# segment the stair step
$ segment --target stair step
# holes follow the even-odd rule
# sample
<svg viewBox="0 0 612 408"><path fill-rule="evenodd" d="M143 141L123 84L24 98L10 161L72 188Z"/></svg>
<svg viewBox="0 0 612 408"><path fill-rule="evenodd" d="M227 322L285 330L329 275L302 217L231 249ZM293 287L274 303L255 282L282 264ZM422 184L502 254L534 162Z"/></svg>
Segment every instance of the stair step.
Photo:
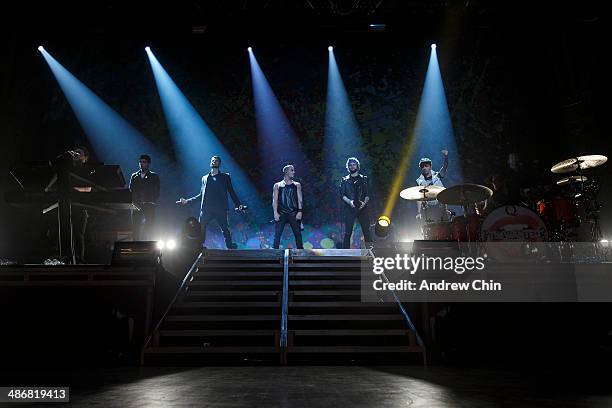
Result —
<svg viewBox="0 0 612 408"><path fill-rule="evenodd" d="M212 336L263 336L274 335L279 332L276 330L267 330L255 329L253 330L160 330L160 335L166 337L189 337Z"/></svg>
<svg viewBox="0 0 612 408"><path fill-rule="evenodd" d="M278 348L271 346L254 346L250 347L246 346L226 347L190 347L171 346L167 347L151 347L144 350L144 354L238 354L261 353L278 353Z"/></svg>
<svg viewBox="0 0 612 408"><path fill-rule="evenodd" d="M283 271L282 270L278 271L224 271L220 272L216 271L199 271L194 274L194 278L217 277L225 278L232 277L276 277L281 278L283 275Z"/></svg>
<svg viewBox="0 0 612 408"><path fill-rule="evenodd" d="M282 265L280 262L270 263L253 263L249 261L243 262L207 262L203 264L198 267L198 272L204 270L227 269L238 269L240 270L249 269L259 270L264 269L282 269Z"/></svg>
<svg viewBox="0 0 612 408"><path fill-rule="evenodd" d="M361 290L293 290L289 292L296 296L361 296Z"/></svg>
<svg viewBox="0 0 612 408"><path fill-rule="evenodd" d="M278 320L280 323L280 315L170 315L166 317L166 321L173 322L191 322L214 321L220 322L227 321L265 321Z"/></svg>
<svg viewBox="0 0 612 408"><path fill-rule="evenodd" d="M255 307L280 307L280 301L272 302L242 302L238 301L228 302L206 302L188 301L174 304L172 308L207 308L205 307L218 308L222 307L225 308L232 308Z"/></svg>
<svg viewBox="0 0 612 408"><path fill-rule="evenodd" d="M302 269L312 269L316 268L323 269L321 268L334 269L359 268L361 266L361 262L357 260L358 261L333 262L295 262L290 264L290 268L293 269L297 268Z"/></svg>
<svg viewBox="0 0 612 408"><path fill-rule="evenodd" d="M237 297L254 296L278 296L281 292L280 290L260 291L253 290L245 291L224 291L220 290L218 291L190 291L186 292L186 297L201 296L220 296Z"/></svg>
<svg viewBox="0 0 612 408"><path fill-rule="evenodd" d="M344 277L348 276L353 277L360 277L361 275L360 271L356 271L352 270L348 271L330 271L324 270L326 271L289 271L289 277L296 277L300 276L307 277Z"/></svg>
<svg viewBox="0 0 612 408"><path fill-rule="evenodd" d="M327 286L338 285L345 286L350 285L361 286L361 280L352 280L346 279L348 280L290 280L289 285L292 286Z"/></svg>
<svg viewBox="0 0 612 408"><path fill-rule="evenodd" d="M302 301L298 302L289 302L289 307L349 307L359 308L378 307L386 307L390 308L392 307L397 308L397 304L381 303L365 303L353 301L352 302L334 301Z"/></svg>
<svg viewBox="0 0 612 408"><path fill-rule="evenodd" d="M195 280L189 283L189 287L206 286L264 286L279 285L281 284L280 280L273 280L255 281L250 280L230 281L211 281L199 280Z"/></svg>
<svg viewBox="0 0 612 408"><path fill-rule="evenodd" d="M424 351L423 347L415 346L289 346L287 349L288 353L395 353L418 352L422 352Z"/></svg>
<svg viewBox="0 0 612 408"><path fill-rule="evenodd" d="M301 321L324 320L355 320L372 321L395 320L403 320L403 315L399 314L336 314L314 315L289 315L288 318L290 320Z"/></svg>
<svg viewBox="0 0 612 408"><path fill-rule="evenodd" d="M316 329L305 330L299 329L297 330L288 330L298 336L404 336L404 335L408 336L411 334L411 330L401 329L373 329L365 330L361 329L353 330L343 330L331 329L327 330L323 329Z"/></svg>

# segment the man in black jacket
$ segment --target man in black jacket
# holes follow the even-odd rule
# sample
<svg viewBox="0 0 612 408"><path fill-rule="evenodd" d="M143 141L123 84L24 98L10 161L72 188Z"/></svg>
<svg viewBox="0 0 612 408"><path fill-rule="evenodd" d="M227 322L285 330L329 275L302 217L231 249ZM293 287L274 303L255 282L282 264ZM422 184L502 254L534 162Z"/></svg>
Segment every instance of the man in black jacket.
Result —
<svg viewBox="0 0 612 408"><path fill-rule="evenodd" d="M202 185L199 194L188 199L181 198L175 203L184 205L197 199L201 199L200 215L199 219L202 229L202 244L204 245L206 237L206 229L211 220L215 220L221 229L228 249L233 249L236 247L232 240L228 222L228 205L227 194L229 193L233 201L241 212L244 208L234 190L231 180L230 175L219 171L221 160L220 156L212 156L210 163L211 171L202 177Z"/></svg>
<svg viewBox="0 0 612 408"><path fill-rule="evenodd" d="M132 210L132 220L133 240L153 239L156 209L160 194L160 179L158 175L150 170L151 158L148 154L142 154L139 159L139 166L140 170L131 175L129 188L132 193L132 200L135 205L139 207L140 211Z"/></svg>
<svg viewBox="0 0 612 408"><path fill-rule="evenodd" d="M347 158L346 168L350 175L343 177L340 187L340 192L344 205L344 224L345 228L343 244L343 248L347 249L351 249L351 240L355 219L359 219L365 242L371 242L369 214L367 205L369 201L368 184L367 177L360 174L360 163L358 159L354 157Z"/></svg>

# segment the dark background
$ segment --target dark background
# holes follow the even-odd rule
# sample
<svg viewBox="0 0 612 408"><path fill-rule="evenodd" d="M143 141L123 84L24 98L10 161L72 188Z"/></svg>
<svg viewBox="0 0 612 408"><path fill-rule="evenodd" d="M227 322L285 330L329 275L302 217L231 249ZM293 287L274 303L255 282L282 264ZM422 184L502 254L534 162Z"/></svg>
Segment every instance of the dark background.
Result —
<svg viewBox="0 0 612 408"><path fill-rule="evenodd" d="M25 161L51 158L76 144L87 144L87 139L49 69L36 47L42 44L56 59L143 134L178 162L172 146L144 47L150 45L161 63L260 190L267 203L271 188L257 184L263 158L243 145L257 141L247 48L253 46L260 64L300 140L313 169L314 178L306 181L308 222L317 226L334 224L339 218L337 201L328 197L336 183L324 171L322 150L327 73L327 45L334 45L336 58L369 154L374 159L370 168L364 169L375 185L374 209L381 212L402 147L414 124L432 42L438 43L438 54L459 151L450 161L463 167L464 181L482 183L489 175L506 170L508 153L516 153L520 160L524 187L550 183L557 179L548 172L553 163L581 154L611 154L608 138L611 129L606 103L608 83L607 55L610 49L609 22L598 6L582 3L548 5L516 2L456 1L279 1L171 2L126 5L120 2L52 3L34 6L24 5L3 17L0 74L0 192L17 188L8 175L8 168ZM0 257L15 258L32 253L40 237L39 226L46 221L31 211L11 208L0 199ZM605 237L612 235L610 203L610 163L589 173L601 181L602 227ZM386 23L385 32L370 32L368 23ZM411 213L399 211L396 216L411 217ZM127 175L136 169L123 169Z"/></svg>

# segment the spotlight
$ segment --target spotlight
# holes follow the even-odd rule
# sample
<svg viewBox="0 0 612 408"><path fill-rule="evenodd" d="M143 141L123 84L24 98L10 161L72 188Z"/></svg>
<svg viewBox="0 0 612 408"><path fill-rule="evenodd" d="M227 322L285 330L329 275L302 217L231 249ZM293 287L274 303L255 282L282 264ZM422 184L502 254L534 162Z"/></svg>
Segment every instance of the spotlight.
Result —
<svg viewBox="0 0 612 408"><path fill-rule="evenodd" d="M37 47L38 51L42 52L44 51L44 47L42 45Z"/></svg>
<svg viewBox="0 0 612 408"><path fill-rule="evenodd" d="M247 49L247 50L250 54L252 51L252 47L249 46Z"/></svg>
<svg viewBox="0 0 612 408"><path fill-rule="evenodd" d="M328 51L331 51L329 52L333 51L333 46L329 46L328 49Z"/></svg>
<svg viewBox="0 0 612 408"><path fill-rule="evenodd" d="M383 215L378 218L375 228L375 232L376 236L382 238L386 237L389 233L391 228L391 221L389 217L384 215Z"/></svg>
<svg viewBox="0 0 612 408"><path fill-rule="evenodd" d="M145 49L146 52L150 52L150 47L148 46L146 46Z"/></svg>
<svg viewBox="0 0 612 408"><path fill-rule="evenodd" d="M174 250L175 249L177 245L175 240L171 239L172 240L168 240L166 244L166 248L170 250Z"/></svg>
<svg viewBox="0 0 612 408"><path fill-rule="evenodd" d="M431 47L434 51L437 47L437 46L434 42L434 44L431 44Z"/></svg>
<svg viewBox="0 0 612 408"><path fill-rule="evenodd" d="M609 242L608 239L602 239L601 238L600 243L603 245L607 246Z"/></svg>
<svg viewBox="0 0 612 408"><path fill-rule="evenodd" d="M157 247L159 250L163 250L165 247L165 242L162 240L158 240L157 243Z"/></svg>

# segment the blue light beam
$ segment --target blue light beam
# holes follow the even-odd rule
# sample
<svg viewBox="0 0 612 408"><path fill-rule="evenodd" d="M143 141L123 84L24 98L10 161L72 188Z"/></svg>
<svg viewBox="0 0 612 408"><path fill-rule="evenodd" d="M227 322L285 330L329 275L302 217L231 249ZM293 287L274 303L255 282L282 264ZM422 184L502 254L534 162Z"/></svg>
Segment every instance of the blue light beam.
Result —
<svg viewBox="0 0 612 408"><path fill-rule="evenodd" d="M363 166L367 166L368 161L363 152L361 133L337 65L332 46L329 46L328 73L324 141L325 162L333 172L333 179L339 178L345 171L345 162L346 158L354 156L359 158Z"/></svg>
<svg viewBox="0 0 612 408"><path fill-rule="evenodd" d="M436 45L432 43L429 62L418 111L413 134L414 144L412 159L409 166L409 184L413 185L414 180L421 174L418 165L418 160L422 157L430 157L433 161L433 170L438 171L442 164L441 150L445 149L449 150L449 165L448 174L444 182L447 187L460 183L463 179L452 122L446 99L444 86L436 51Z"/></svg>
<svg viewBox="0 0 612 408"><path fill-rule="evenodd" d="M146 153L152 156L153 171L163 169L162 178L166 172L164 184L173 185L175 181L167 178L167 172L173 173L174 164L138 131L58 62L58 61L40 45L39 50L45 59L89 140L98 157L106 163L113 164L119 164L123 170L127 179L132 172L138 169L138 159L141 154Z"/></svg>
<svg viewBox="0 0 612 408"><path fill-rule="evenodd" d="M157 59L151 49L146 49L153 73L161 103L171 136L181 159L180 163L186 176L185 188L195 196L199 188L201 177L210 171L209 165L212 155L219 155L222 159L221 171L230 173L236 191L243 203L251 207L252 212L258 215L263 207L256 190L246 175L214 133L205 122Z"/></svg>
<svg viewBox="0 0 612 408"><path fill-rule="evenodd" d="M259 65L253 51L249 50L252 84L254 99L260 154L265 173L263 181L268 188L273 182L282 177L282 167L287 164L294 164L298 173L301 177L305 177L309 171L297 137L269 83Z"/></svg>

